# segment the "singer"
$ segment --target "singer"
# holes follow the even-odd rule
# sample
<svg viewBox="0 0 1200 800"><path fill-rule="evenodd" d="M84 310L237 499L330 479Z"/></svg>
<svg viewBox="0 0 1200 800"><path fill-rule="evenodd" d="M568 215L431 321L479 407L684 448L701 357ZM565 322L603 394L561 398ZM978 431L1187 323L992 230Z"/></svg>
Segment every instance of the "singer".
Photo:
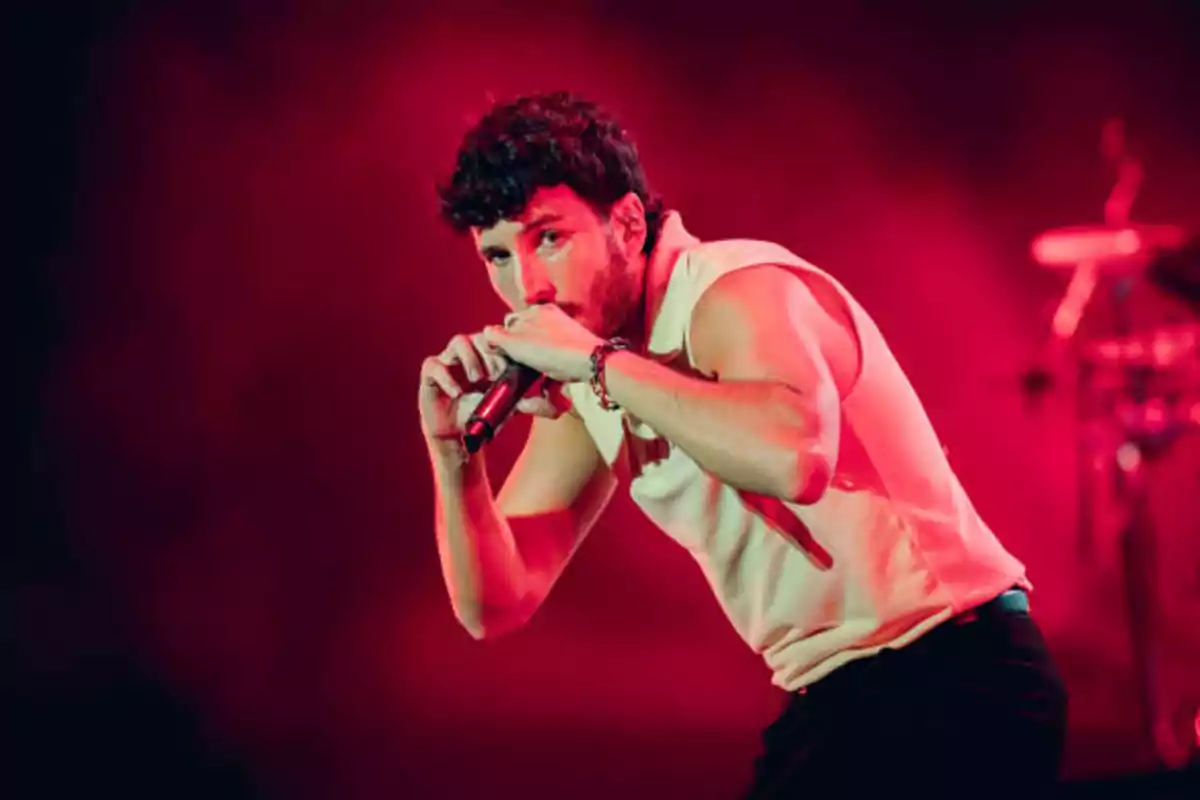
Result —
<svg viewBox="0 0 1200 800"><path fill-rule="evenodd" d="M453 173L439 192L444 219L471 239L496 292L512 310L503 324L455 337L422 366L418 404L435 480L436 534L443 573L457 620L477 639L499 636L531 619L621 483L648 518L695 557L730 622L765 662L786 699L781 715L764 733L749 797L867 796L910 790L924 797L1036 796L1052 787L1060 765L1066 718L1066 690L1027 602L1031 586L1022 563L1005 549L976 511L949 464L917 395L867 311L830 275L776 243L746 240L700 241L649 187L634 146L618 122L596 104L562 91L498 104L464 136ZM547 378L515 406L534 416L525 448L496 495L482 462L462 441L469 406L514 361Z"/></svg>

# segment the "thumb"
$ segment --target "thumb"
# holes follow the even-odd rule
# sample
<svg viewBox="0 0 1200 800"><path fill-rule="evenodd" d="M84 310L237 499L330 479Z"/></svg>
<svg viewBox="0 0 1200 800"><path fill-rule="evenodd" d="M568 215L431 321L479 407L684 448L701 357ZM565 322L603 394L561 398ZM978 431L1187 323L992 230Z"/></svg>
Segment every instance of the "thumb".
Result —
<svg viewBox="0 0 1200 800"><path fill-rule="evenodd" d="M458 400L454 409L454 415L457 427L461 429L465 427L469 419L483 398L483 394L478 392L463 394Z"/></svg>
<svg viewBox="0 0 1200 800"><path fill-rule="evenodd" d="M554 419L561 415L561 410L553 403L544 396L532 396L522 399L516 406L516 410L522 413Z"/></svg>

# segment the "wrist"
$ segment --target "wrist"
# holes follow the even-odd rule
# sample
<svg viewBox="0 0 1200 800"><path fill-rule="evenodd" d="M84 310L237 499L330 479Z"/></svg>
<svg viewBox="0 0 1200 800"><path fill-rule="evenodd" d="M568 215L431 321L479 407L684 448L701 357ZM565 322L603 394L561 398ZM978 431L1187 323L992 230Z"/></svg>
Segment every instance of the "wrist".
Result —
<svg viewBox="0 0 1200 800"><path fill-rule="evenodd" d="M460 475L467 469L473 459L472 454L468 453L461 439L428 438L426 442L432 466L435 472L441 477L450 477Z"/></svg>
<svg viewBox="0 0 1200 800"><path fill-rule="evenodd" d="M618 404L612 399L608 389L607 380L607 366L610 359L623 353L631 355L631 345L627 340L620 338L613 338L599 343L592 351L589 359L590 365L589 385L594 394L598 397L601 407L606 410L614 410L619 408Z"/></svg>

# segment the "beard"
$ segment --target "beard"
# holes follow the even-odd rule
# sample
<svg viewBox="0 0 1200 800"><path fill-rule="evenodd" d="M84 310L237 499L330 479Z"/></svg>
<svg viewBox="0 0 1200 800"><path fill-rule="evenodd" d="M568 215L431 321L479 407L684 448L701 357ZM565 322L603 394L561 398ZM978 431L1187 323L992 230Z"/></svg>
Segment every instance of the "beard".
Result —
<svg viewBox="0 0 1200 800"><path fill-rule="evenodd" d="M610 338L626 327L631 315L641 308L642 281L632 268L629 260L621 251L611 231L607 239L608 261L606 269L598 275L590 291L594 313L592 324L588 326L598 337Z"/></svg>

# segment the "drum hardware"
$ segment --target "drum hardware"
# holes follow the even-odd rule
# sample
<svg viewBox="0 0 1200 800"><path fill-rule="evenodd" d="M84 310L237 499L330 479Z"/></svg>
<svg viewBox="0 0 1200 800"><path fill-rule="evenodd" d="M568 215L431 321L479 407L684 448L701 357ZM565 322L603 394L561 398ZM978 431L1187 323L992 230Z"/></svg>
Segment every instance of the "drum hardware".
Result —
<svg viewBox="0 0 1200 800"><path fill-rule="evenodd" d="M1182 436L1200 426L1200 325L1194 323L1134 332L1131 324L1130 295L1137 282L1147 282L1200 308L1200 241L1178 225L1131 223L1130 211L1145 176L1140 162L1127 149L1122 121L1113 119L1104 126L1101 150L1115 171L1115 181L1104 208L1104 224L1064 227L1045 231L1030 243L1033 260L1049 269L1070 271L1068 282L1051 318L1049 335L1035 367L1025 373L1025 392L1035 394L1051 389L1057 370L1073 361L1077 380L1077 461L1079 501L1076 547L1081 560L1090 560L1094 528L1094 477L1107 466L1113 477L1112 496L1116 499L1127 610L1146 734L1164 766L1179 766L1183 749L1168 720L1160 719L1157 702L1156 615L1152 598L1153 534L1149 520L1145 462L1167 451ZM1102 287L1106 288L1114 312L1111 334L1104 338L1077 342L1078 326Z"/></svg>

